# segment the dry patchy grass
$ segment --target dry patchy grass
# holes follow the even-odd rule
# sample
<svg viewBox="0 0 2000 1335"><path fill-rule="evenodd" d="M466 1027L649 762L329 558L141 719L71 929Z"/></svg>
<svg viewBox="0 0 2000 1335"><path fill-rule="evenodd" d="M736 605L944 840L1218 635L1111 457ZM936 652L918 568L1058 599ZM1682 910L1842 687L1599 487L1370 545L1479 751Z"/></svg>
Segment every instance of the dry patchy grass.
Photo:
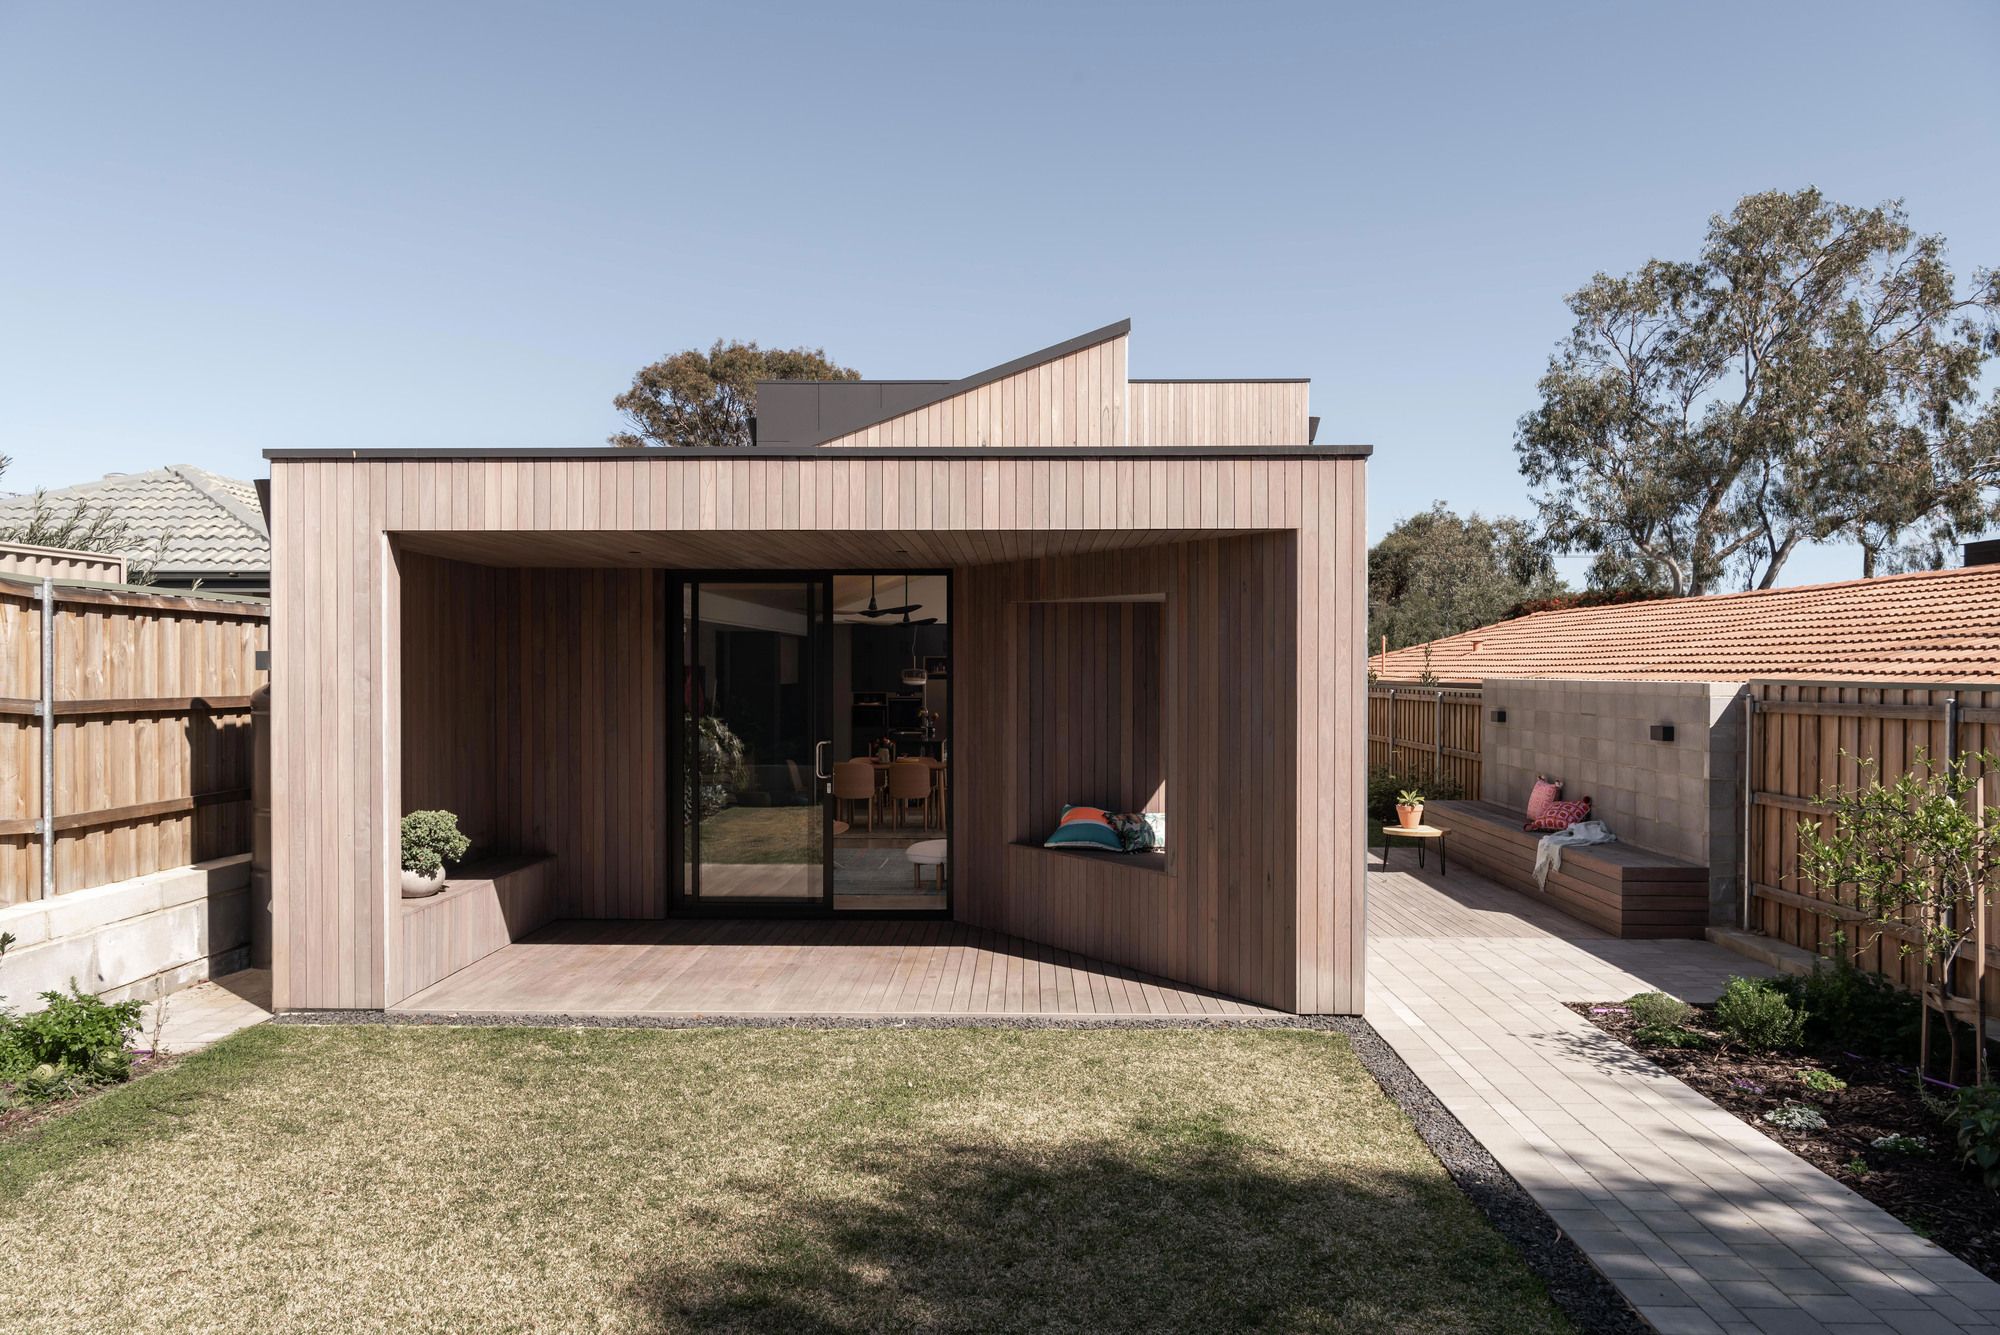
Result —
<svg viewBox="0 0 2000 1335"><path fill-rule="evenodd" d="M264 1026L0 1144L0 1247L13 1263L0 1295L0 1331L236 1329L545 1330L1173 1330L1536 1331L1568 1329L1522 1261L1465 1201L1338 1035L1296 1031L314 1029Z"/></svg>

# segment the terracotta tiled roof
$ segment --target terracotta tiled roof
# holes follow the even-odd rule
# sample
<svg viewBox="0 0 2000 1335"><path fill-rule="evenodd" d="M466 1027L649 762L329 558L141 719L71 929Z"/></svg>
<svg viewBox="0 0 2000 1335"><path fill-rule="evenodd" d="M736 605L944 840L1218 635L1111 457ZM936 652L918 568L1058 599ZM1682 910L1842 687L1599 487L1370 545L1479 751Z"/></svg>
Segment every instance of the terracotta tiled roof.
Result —
<svg viewBox="0 0 2000 1335"><path fill-rule="evenodd" d="M1491 678L1598 678L1732 680L1803 679L1964 682L2000 680L2000 564L1788 588L1540 612L1432 642L1428 669L1441 682L1472 682ZM1385 681L1415 681L1425 670L1424 645L1371 655L1370 666Z"/></svg>
<svg viewBox="0 0 2000 1335"><path fill-rule="evenodd" d="M111 511L128 525L133 536L124 554L137 564L151 565L160 576L245 577L269 573L270 538L253 484L224 477L190 465L171 465L146 472L108 475L96 481L46 492L47 503L63 510L79 502ZM33 504L32 495L0 497L0 529L25 519Z"/></svg>

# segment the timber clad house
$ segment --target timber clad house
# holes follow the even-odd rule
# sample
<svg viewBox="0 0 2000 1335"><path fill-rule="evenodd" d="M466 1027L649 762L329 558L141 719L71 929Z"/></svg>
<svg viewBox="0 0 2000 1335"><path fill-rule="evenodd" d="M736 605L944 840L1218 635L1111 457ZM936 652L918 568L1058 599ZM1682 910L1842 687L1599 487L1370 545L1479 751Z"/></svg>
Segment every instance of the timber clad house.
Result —
<svg viewBox="0 0 2000 1335"><path fill-rule="evenodd" d="M1363 1004L1364 446L1315 445L1304 380L1132 381L1124 321L962 380L775 383L760 386L756 445L744 449L271 451L274 989L278 1009L588 1011L636 988L671 1008L674 979L590 962L605 944L719 929L713 919L791 918L835 941L853 920L960 924L1263 1007L1299 1013L1359 1013ZM404 899L397 827L407 811L452 810L475 847L441 895ZM1071 805L1153 816L1165 846L1135 852L1043 846Z"/></svg>

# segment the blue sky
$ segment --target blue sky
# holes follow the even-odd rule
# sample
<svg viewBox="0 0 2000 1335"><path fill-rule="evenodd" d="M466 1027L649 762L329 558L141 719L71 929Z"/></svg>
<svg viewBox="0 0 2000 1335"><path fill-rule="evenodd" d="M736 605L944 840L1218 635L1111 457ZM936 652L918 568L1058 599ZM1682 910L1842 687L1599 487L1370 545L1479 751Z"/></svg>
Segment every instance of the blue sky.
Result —
<svg viewBox="0 0 2000 1335"><path fill-rule="evenodd" d="M1948 235L1958 268L2000 264L2000 4L1139 5L45 4L0 0L0 442L16 489L183 461L254 477L264 447L595 445L620 424L609 401L646 360L721 336L818 345L869 375L953 377L1129 314L1135 376L1311 375L1324 439L1374 442L1373 531L1436 500L1491 512L1527 512L1510 436L1566 319L1561 297L1592 274L1694 250L1707 217L1752 190L1813 184L1850 203L1902 196L1919 228ZM1854 574L1852 552L1795 557L1786 582Z"/></svg>

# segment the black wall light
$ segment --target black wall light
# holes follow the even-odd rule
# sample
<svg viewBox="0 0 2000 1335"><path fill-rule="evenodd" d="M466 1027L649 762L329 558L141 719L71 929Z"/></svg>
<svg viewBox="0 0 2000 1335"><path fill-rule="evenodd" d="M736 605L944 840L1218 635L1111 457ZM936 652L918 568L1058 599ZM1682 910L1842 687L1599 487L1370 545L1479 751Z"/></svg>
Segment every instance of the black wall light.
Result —
<svg viewBox="0 0 2000 1335"><path fill-rule="evenodd" d="M1505 723L1507 716L1507 711L1504 709L1495 709L1489 712L1489 721L1496 723Z"/></svg>
<svg viewBox="0 0 2000 1335"><path fill-rule="evenodd" d="M1675 724L1655 724L1650 727L1649 736L1651 740L1659 742L1673 742L1675 738Z"/></svg>

